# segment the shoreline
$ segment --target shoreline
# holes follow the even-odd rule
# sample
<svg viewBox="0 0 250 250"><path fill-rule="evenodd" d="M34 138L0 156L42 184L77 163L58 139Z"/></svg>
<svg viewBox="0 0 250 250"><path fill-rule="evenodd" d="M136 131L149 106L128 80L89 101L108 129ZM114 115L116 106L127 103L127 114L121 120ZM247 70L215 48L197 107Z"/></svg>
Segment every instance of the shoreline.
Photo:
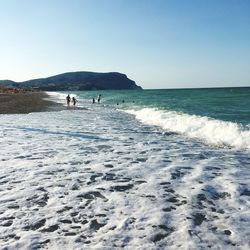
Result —
<svg viewBox="0 0 250 250"><path fill-rule="evenodd" d="M49 96L46 92L25 92L23 93L0 93L0 114L25 114L33 112L59 111L64 110L65 108L62 104L52 101L48 100Z"/></svg>
<svg viewBox="0 0 250 250"><path fill-rule="evenodd" d="M249 180L248 175L249 152L213 147L174 133L164 134L149 125L143 125L135 119L120 112L88 103L89 112L72 112L66 110L61 112L43 112L26 115L0 115L2 135L0 141L2 148L0 158L2 165L0 173L1 192L0 241L5 248L18 249L45 248L49 249L58 248L76 249L83 244L90 250L98 246L101 250L107 247L111 249L122 248L132 249L141 245L144 249L161 248L177 249L180 245L184 246L188 245L196 249L214 247L220 249L226 249L235 246L241 250L249 244L248 235L250 220L245 214L249 209ZM126 241L127 236L131 237L130 241ZM195 236L201 237L202 242Z"/></svg>

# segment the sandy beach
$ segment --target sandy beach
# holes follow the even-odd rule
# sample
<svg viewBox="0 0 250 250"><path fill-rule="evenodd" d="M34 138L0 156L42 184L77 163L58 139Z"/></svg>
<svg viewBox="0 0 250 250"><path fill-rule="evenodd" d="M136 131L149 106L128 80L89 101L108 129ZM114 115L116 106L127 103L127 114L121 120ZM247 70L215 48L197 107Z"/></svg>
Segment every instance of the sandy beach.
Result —
<svg viewBox="0 0 250 250"><path fill-rule="evenodd" d="M60 104L47 100L48 96L45 92L26 92L24 93L19 93L15 94L7 93L0 93L0 114L14 114L29 113L33 112L50 111L60 110L64 107Z"/></svg>

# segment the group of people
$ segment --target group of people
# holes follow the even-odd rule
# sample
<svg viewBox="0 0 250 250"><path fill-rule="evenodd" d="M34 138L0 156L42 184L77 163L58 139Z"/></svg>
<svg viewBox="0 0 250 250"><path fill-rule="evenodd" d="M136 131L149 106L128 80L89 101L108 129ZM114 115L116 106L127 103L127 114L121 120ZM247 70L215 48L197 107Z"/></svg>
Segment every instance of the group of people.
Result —
<svg viewBox="0 0 250 250"><path fill-rule="evenodd" d="M73 97L71 98L69 94L68 94L66 98L67 104L67 106L70 106L70 103L72 100L73 106L75 106L77 101L75 97Z"/></svg>
<svg viewBox="0 0 250 250"><path fill-rule="evenodd" d="M67 106L70 106L71 100L73 104L73 106L75 106L77 101L75 97L73 97L71 98L69 94L68 94L66 98ZM101 98L101 94L99 94L96 99L94 98L92 99L92 103L95 103L97 100L97 103L100 103Z"/></svg>

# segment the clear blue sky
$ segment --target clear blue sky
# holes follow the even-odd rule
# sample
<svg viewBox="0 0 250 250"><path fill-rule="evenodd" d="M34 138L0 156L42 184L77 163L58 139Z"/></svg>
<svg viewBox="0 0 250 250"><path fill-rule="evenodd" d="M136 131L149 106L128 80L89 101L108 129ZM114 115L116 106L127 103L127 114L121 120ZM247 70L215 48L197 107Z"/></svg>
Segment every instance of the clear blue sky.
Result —
<svg viewBox="0 0 250 250"><path fill-rule="evenodd" d="M72 71L86 71L107 72L114 71L126 73L131 78L144 88L170 88L193 87L232 86L250 86L250 0L8 0L0 2L0 79L10 79L18 81L27 80L33 78L45 77L60 73Z"/></svg>

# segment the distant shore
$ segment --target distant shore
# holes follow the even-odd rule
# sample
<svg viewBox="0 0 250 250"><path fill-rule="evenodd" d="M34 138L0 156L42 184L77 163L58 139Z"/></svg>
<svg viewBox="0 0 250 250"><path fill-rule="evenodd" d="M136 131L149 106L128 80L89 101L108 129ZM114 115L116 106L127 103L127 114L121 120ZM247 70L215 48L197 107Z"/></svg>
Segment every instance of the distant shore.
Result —
<svg viewBox="0 0 250 250"><path fill-rule="evenodd" d="M65 109L65 107L61 104L60 104L44 99L50 97L44 92L26 92L22 93L0 93L0 114L21 114L34 112L51 111L56 111Z"/></svg>

